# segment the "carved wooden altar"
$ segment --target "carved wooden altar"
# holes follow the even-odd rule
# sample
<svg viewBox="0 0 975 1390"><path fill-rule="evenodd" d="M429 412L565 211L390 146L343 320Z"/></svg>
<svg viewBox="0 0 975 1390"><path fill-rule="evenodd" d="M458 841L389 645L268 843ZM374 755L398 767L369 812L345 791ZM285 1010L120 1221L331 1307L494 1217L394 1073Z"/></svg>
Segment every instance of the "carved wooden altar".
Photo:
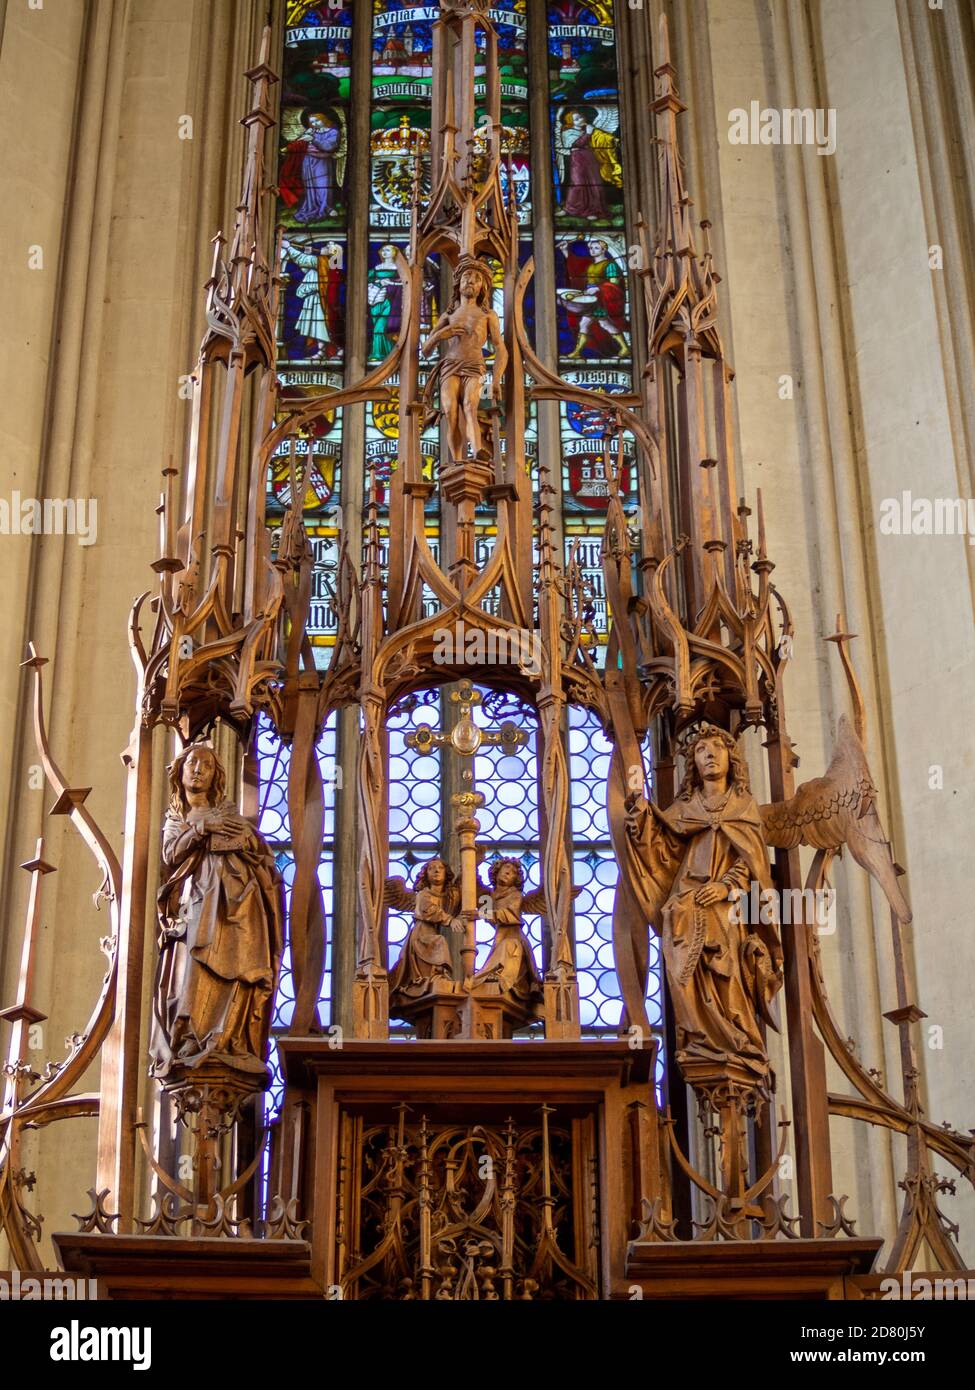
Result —
<svg viewBox="0 0 975 1390"><path fill-rule="evenodd" d="M515 205L503 195L497 36L480 0L442 0L435 29L431 196L416 195L409 256L396 255L404 305L398 339L381 366L281 416L273 350L280 287L268 228L265 149L274 120L269 32L252 71L243 187L229 244L217 237L184 467L164 469L154 587L134 604L128 630L137 679L136 719L128 749L124 850L120 861L47 746L40 654L29 653L38 751L56 798L50 813L69 816L98 862L108 927L105 989L66 1057L38 1076L28 1064L24 1030L41 1015L31 985L45 863L42 843L24 869L33 877L19 997L0 1014L10 1025L0 1130L0 1221L20 1268L39 1269L40 1204L18 1157L24 1126L98 1115L98 1157L80 1233L54 1236L64 1268L98 1274L111 1294L511 1300L697 1296L853 1296L887 1235L886 1270L910 1269L923 1241L944 1270L962 1268L934 1159L974 1179L972 1134L929 1122L918 1103L915 1027L923 1016L907 978L900 927L910 919L864 752L866 714L841 617L832 641L849 680L850 706L828 772L796 789L785 696L793 633L787 600L776 590L760 495L747 506L736 477L730 369L718 329L717 278L706 228L698 251L678 148L679 97L664 26L656 72L658 226L640 230L650 362L638 394L610 395L561 380L533 352L522 311L534 264L518 265ZM466 756L486 732L469 717L479 683L514 693L537 714L541 797L541 888L532 897L514 870L482 865L476 786L455 796L457 862L433 859L411 884L389 875L387 717L398 699L433 686L456 687L459 718L450 730L420 732ZM299 430L324 409L392 399L397 379L400 452L391 485L389 571L381 571L375 505L366 508L363 556L346 543L337 576L340 628L328 669L316 670L306 633L313 557L296 500L272 550L262 499L270 459L290 449L293 500L306 491ZM887 1016L901 1037L902 1089L896 1096L852 1053L830 1010L811 913L788 929L741 920L742 896L822 889L844 844L888 895L897 995ZM614 747L607 804L619 875L612 932L625 1013L618 1040L587 1038L581 1025L574 950L565 718L571 705L595 711ZM590 596L576 555L561 555L549 481L560 460L542 455L534 478L524 448L527 408L544 400L595 406L612 417L620 444L604 462L609 504L601 561L612 621L605 667L595 665L588 638ZM317 876L324 799L315 741L329 712L358 711L356 949L349 1038L323 1030L317 1010L328 929ZM261 713L291 750L288 799L296 866L285 921L296 1000L290 1033L277 1042L287 1090L270 1135L253 1122L270 1001L280 962L275 884L256 834L253 737ZM830 1117L880 1124L909 1140L899 1231L858 1233L831 1177ZM438 635L461 624L513 653L507 664L433 660ZM669 1005L666 1035L656 1037L645 1012L650 931L662 935ZM423 265L432 254L448 269L453 299L425 339L420 324ZM212 741L203 782L159 785L153 750L181 753ZM153 816L174 795L167 899L152 904ZM624 435L633 442L639 481L639 536L631 533L619 497ZM182 950L223 982L220 999L170 983ZM766 1042L776 1026L786 1039L793 1111L781 1113ZM419 434L439 418L445 447L438 477L423 476ZM425 538L424 501L439 487L446 541L439 561ZM390 962L385 923L391 903L413 915L401 959ZM474 547L475 512L488 506L497 522L496 544L482 565ZM767 758L772 804L756 804L745 760ZM218 944L245 921L250 948L226 967ZM492 921L496 941L487 963L475 968L475 922ZM503 267L504 323L491 307L489 259ZM521 917L543 915L542 959L535 959ZM199 906L218 878L237 916ZM796 1182L783 1185L779 1162L790 1126ZM842 1095L827 1090L827 1052L850 1083ZM486 96L475 99L475 51L486 63ZM143 984L160 938L155 1000ZM539 665L523 660L526 639L538 633ZM231 803L211 785L224 760ZM77 1088L99 1058L99 1091ZM667 1071L671 1109L657 1084L658 1057ZM158 1032L149 1084L149 1010ZM804 878L799 846L816 850Z"/></svg>

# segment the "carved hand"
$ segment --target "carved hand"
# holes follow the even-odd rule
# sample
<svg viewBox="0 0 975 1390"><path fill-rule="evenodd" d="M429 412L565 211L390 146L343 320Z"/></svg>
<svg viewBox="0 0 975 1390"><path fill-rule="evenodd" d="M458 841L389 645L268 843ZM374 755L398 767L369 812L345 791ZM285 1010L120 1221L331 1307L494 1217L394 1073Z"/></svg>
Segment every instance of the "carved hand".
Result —
<svg viewBox="0 0 975 1390"><path fill-rule="evenodd" d="M701 906L708 906L719 901L727 899L729 895L729 889L724 883L717 882L705 884L694 893L694 902Z"/></svg>

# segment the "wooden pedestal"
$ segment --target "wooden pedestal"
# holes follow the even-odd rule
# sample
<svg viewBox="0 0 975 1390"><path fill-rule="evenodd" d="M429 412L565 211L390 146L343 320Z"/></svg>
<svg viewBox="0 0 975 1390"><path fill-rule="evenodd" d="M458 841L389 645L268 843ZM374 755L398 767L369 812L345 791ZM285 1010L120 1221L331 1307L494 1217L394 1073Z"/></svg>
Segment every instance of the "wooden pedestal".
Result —
<svg viewBox="0 0 975 1390"><path fill-rule="evenodd" d="M55 1234L52 1241L63 1269L73 1275L98 1278L99 1290L111 1299L247 1299L295 1299L322 1298L323 1292L310 1276L311 1248L307 1241L168 1237L163 1236L94 1234Z"/></svg>
<svg viewBox="0 0 975 1390"><path fill-rule="evenodd" d="M428 992L422 996L407 999L397 996L391 1002L391 1013L393 1017L410 1023L416 1030L418 1039L447 1040L462 1033L462 1011L466 996L454 982L445 978L434 978Z"/></svg>
<svg viewBox="0 0 975 1390"><path fill-rule="evenodd" d="M478 1040L492 1040L511 1039L514 1032L533 1020L534 1012L502 997L472 992L467 996L462 1013L463 1021L463 1037Z"/></svg>
<svg viewBox="0 0 975 1390"><path fill-rule="evenodd" d="M434 980L428 993L412 1000L393 1000L392 1013L415 1026L418 1040L473 1040L488 1041L511 1040L513 1033L534 1021L535 1011L497 993L469 991L450 981Z"/></svg>
<svg viewBox="0 0 975 1390"><path fill-rule="evenodd" d="M633 1241L628 1248L623 1279L614 1281L610 1296L620 1299L633 1299L637 1288L644 1299L753 1299L832 1300L863 1296L850 1287L854 1277L868 1274L883 1242L879 1239L841 1238L824 1239L787 1239L756 1241L717 1241L708 1243Z"/></svg>

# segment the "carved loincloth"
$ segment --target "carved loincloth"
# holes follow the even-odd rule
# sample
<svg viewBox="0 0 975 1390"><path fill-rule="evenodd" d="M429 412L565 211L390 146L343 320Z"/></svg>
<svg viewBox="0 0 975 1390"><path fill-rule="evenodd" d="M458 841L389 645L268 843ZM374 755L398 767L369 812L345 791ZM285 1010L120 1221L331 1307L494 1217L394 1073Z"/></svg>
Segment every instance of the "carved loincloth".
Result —
<svg viewBox="0 0 975 1390"><path fill-rule="evenodd" d="M433 394L435 389L444 379L454 376L465 380L477 378L481 381L486 377L488 370L487 362L483 360L481 365L471 362L453 362L442 357L431 371L424 385L422 396L423 411L425 416L436 412L433 403Z"/></svg>

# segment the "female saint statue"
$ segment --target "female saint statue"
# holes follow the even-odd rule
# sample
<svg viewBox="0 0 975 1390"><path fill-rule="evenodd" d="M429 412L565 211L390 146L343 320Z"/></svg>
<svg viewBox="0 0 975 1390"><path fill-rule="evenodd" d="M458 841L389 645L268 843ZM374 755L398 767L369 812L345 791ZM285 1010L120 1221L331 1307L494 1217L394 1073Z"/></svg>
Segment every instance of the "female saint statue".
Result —
<svg viewBox="0 0 975 1390"><path fill-rule="evenodd" d="M283 883L268 845L232 803L223 799L226 775L212 747L195 743L178 755L169 770L170 802L163 829L162 880L158 895L160 950L155 986L150 1054L152 1075L169 1082L207 1063L248 1075L259 1089L267 1082L266 1052L284 935Z"/></svg>

